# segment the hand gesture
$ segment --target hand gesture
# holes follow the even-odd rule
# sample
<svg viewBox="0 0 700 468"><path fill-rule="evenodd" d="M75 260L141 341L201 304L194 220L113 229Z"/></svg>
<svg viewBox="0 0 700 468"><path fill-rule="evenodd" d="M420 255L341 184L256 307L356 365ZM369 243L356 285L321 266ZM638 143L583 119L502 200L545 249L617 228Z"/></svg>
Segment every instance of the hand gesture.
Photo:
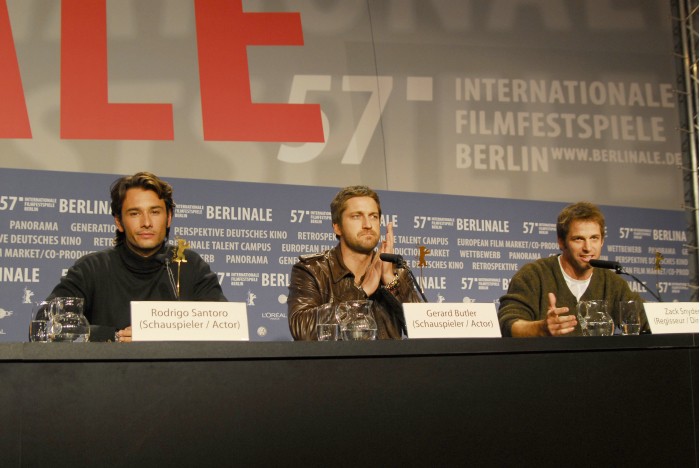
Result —
<svg viewBox="0 0 700 468"><path fill-rule="evenodd" d="M556 296L552 293L548 293L549 305L544 323L548 334L553 336L558 335L564 335L570 333L574 330L577 323L577 318L573 315L562 315L569 312L569 308L567 307L556 308Z"/></svg>
<svg viewBox="0 0 700 468"><path fill-rule="evenodd" d="M394 252L394 245L393 224L387 224L385 239L381 243L379 252L393 254ZM382 283L386 285L392 282L395 276L394 265L390 262L381 262L381 273Z"/></svg>

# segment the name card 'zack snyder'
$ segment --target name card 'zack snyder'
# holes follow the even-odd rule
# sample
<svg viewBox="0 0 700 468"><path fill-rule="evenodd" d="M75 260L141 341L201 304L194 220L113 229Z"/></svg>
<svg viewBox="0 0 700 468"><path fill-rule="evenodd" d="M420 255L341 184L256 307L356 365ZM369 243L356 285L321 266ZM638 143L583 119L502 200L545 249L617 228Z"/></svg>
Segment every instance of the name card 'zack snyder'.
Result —
<svg viewBox="0 0 700 468"><path fill-rule="evenodd" d="M680 302L672 302L668 303L645 303L644 306L649 325L653 334L688 333L698 333L700 325L698 303Z"/></svg>
<svg viewBox="0 0 700 468"><path fill-rule="evenodd" d="M132 341L249 341L247 316L245 303L227 302L150 301L131 301L132 330Z"/></svg>
<svg viewBox="0 0 700 468"><path fill-rule="evenodd" d="M494 303L404 303L403 305L407 328L408 338L459 338L482 337L501 337L501 334Z"/></svg>

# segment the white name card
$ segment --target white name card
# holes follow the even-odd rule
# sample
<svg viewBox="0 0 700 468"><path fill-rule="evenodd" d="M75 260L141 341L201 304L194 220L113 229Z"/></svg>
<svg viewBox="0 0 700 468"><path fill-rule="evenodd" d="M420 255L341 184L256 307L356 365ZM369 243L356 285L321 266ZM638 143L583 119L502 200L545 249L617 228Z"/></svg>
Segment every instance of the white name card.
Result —
<svg viewBox="0 0 700 468"><path fill-rule="evenodd" d="M699 325L699 304L687 302L670 302L668 303L644 303L644 307L649 325L653 334L692 333L698 333L700 328Z"/></svg>
<svg viewBox="0 0 700 468"><path fill-rule="evenodd" d="M199 302L177 301L131 301L132 341L248 341L249 337L246 304L241 302Z"/></svg>
<svg viewBox="0 0 700 468"><path fill-rule="evenodd" d="M464 338L487 337L502 337L494 303L404 303L403 305L409 339L418 338Z"/></svg>

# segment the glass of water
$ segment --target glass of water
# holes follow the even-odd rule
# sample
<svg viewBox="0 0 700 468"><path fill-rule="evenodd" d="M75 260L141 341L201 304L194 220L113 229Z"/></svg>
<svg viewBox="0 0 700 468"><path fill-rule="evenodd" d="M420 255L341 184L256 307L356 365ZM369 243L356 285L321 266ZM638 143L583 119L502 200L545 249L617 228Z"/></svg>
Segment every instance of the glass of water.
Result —
<svg viewBox="0 0 700 468"><path fill-rule="evenodd" d="M339 338L339 325L336 318L335 311L335 305L332 303L328 303L322 305L317 308L316 317L316 335L317 341L337 341Z"/></svg>
<svg viewBox="0 0 700 468"><path fill-rule="evenodd" d="M622 301L618 302L619 318L619 322L622 333L622 335L639 335L641 328L641 318L642 304L637 301L632 300L628 301Z"/></svg>
<svg viewBox="0 0 700 468"><path fill-rule="evenodd" d="M42 301L34 304L33 307L31 319L29 326L29 340L33 342L48 342L48 323L50 320L50 302L46 301Z"/></svg>

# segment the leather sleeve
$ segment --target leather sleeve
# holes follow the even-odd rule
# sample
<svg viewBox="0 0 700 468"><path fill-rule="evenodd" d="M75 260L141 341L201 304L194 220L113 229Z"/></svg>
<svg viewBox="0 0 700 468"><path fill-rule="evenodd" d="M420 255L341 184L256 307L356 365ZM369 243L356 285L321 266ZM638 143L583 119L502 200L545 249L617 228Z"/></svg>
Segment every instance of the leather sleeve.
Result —
<svg viewBox="0 0 700 468"><path fill-rule="evenodd" d="M327 286L322 288L319 282L325 279L314 274L301 263L297 263L293 266L290 279L289 294L287 301L288 313L288 320L291 334L294 340L315 340L316 310L320 306L330 301L322 291L330 290Z"/></svg>

